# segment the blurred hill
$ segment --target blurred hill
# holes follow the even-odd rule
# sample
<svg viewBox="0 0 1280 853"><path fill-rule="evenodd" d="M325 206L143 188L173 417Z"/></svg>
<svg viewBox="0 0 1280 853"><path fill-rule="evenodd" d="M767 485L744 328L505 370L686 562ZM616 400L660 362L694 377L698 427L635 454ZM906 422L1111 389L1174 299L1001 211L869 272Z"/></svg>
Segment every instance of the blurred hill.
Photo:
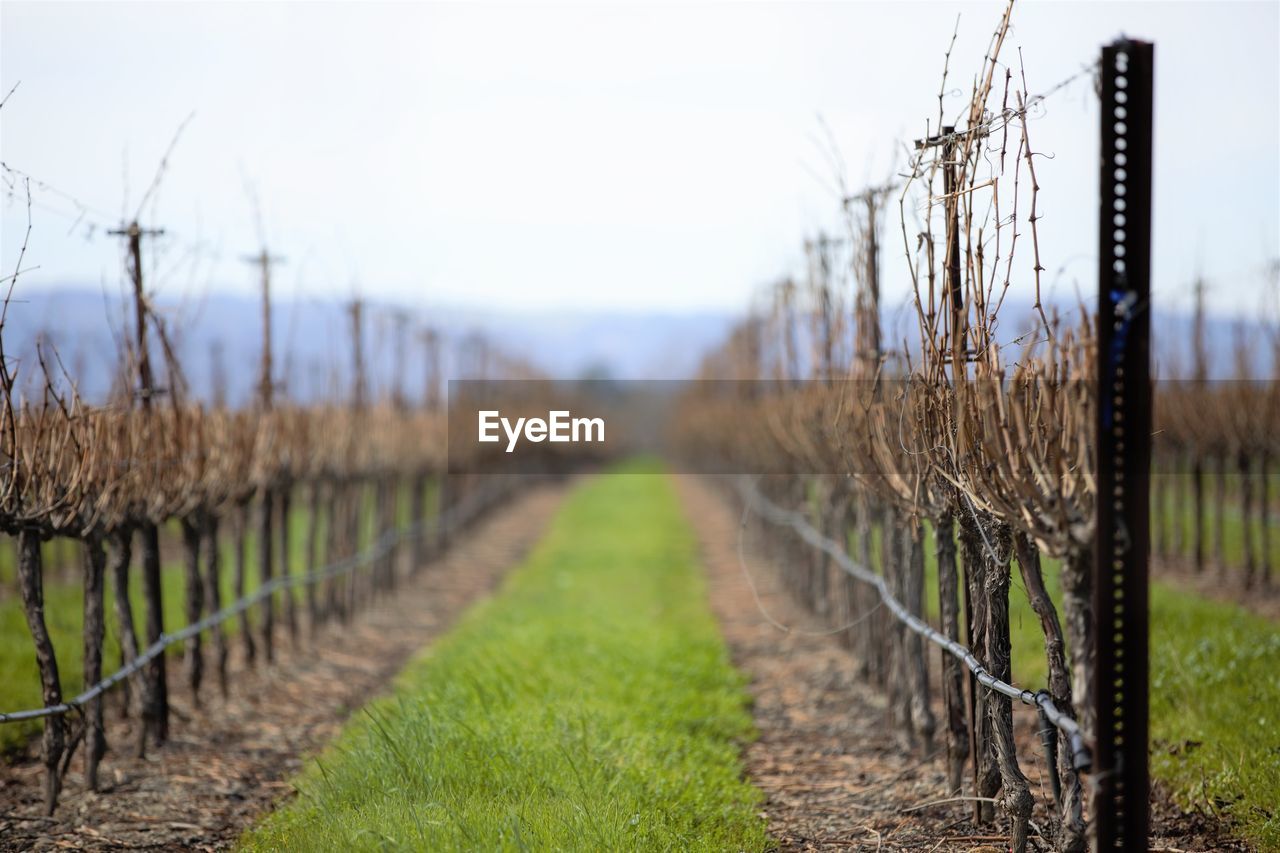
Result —
<svg viewBox="0 0 1280 853"><path fill-rule="evenodd" d="M692 375L706 351L720 344L739 317L730 313L523 312L442 306L416 313L414 322L443 331L446 376L460 378L470 373L459 353L468 337L480 332L504 353L527 361L552 378L681 379ZM120 335L128 333L129 304L122 294L69 286L40 293L18 289L6 326L6 354L20 361L19 385L30 395L38 390L34 356L37 339L51 343L88 400L100 400L108 391L118 360ZM228 402L234 406L249 399L256 380L261 343L259 304L252 296L213 293L197 299L157 299L156 309L171 332L190 389L204 400L212 397L215 359L221 360ZM349 387L351 348L346 311L337 301L281 299L274 304L273 329L276 371L287 395L306 402ZM1258 320L1209 317L1206 324L1213 378L1234 376L1236 342L1243 338L1250 346L1254 376L1268 376L1272 369L1268 331ZM365 355L373 394L388 393L397 374L392 308L370 300L366 308ZM1184 314L1156 312L1155 348L1161 376L1181 375L1191 363L1191 319ZM406 392L411 398L423 393L426 369L422 346L410 341L403 371ZM1009 301L1002 310L1002 339L1011 340L1032 327L1030 308ZM888 338L904 336L892 334L895 322L886 317Z"/></svg>
<svg viewBox="0 0 1280 853"><path fill-rule="evenodd" d="M679 379L691 375L705 351L721 343L736 318L710 312L687 314L574 312L518 312L441 306L415 313L410 330L428 325L442 333L446 375L456 377L468 370L459 355L465 339L479 332L505 354L525 360L553 378ZM18 289L6 326L6 353L23 361L20 385L32 393L36 342L40 339L52 345L87 399L98 400L109 390L123 335L131 335L131 304L119 293L72 287L40 292ZM197 299L171 300L161 294L155 306L172 336L189 388L203 399L212 396L215 357L222 361L228 403L247 401L255 384L261 349L260 303L251 296L212 294ZM348 388L352 355L347 312L337 301L279 299L274 304L272 325L276 372L292 398L314 400L334 388ZM370 300L365 309L365 354L373 394L390 389L397 372L392 308ZM411 339L403 374L409 396L422 394L426 373L424 349Z"/></svg>

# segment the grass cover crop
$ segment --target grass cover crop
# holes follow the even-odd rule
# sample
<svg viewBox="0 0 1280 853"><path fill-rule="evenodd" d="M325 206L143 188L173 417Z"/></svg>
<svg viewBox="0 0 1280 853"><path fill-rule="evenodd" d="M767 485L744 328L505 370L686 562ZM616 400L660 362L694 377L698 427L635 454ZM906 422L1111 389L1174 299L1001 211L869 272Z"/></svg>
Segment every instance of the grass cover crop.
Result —
<svg viewBox="0 0 1280 853"><path fill-rule="evenodd" d="M768 847L755 789L743 779L739 747L753 732L742 678L733 668L708 608L694 541L667 478L624 470L585 484L569 498L548 535L494 598L474 608L454 631L407 668L392 694L359 711L334 744L296 781L299 797L242 840L247 849L617 849L750 850Z"/></svg>

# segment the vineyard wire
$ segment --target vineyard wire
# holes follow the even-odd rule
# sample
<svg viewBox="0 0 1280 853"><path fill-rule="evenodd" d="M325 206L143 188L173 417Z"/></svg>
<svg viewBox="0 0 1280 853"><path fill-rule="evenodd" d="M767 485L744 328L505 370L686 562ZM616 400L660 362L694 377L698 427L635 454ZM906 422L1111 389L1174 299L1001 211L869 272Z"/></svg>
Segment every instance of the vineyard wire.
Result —
<svg viewBox="0 0 1280 853"><path fill-rule="evenodd" d="M762 517L776 524L789 526L810 545L828 554L846 574L875 588L884 606L907 627L960 660L972 673L983 687L1037 709L1046 721L1063 733L1070 746L1073 766L1076 770L1088 772L1092 763L1092 756L1077 722L1058 708L1047 690L1032 691L1021 689L993 676L968 648L948 638L911 613L890 592L883 578L853 561L836 542L823 535L809 524L799 513L778 507L743 480L738 480L738 489L746 503Z"/></svg>
<svg viewBox="0 0 1280 853"><path fill-rule="evenodd" d="M454 529L466 523L494 502L502 492L492 489L477 493L459 506L445 510L440 519L430 522L419 522L401 531L388 531L382 534L372 547L359 554L342 559L304 574L277 577L257 588L254 593L247 595L218 611L173 633L164 633L152 644L126 665L66 702L44 708L0 713L0 724L31 720L78 711L84 705L136 672L172 645L189 639L243 612L279 590L316 583L348 573L384 557L399 543L417 538L433 528L443 531Z"/></svg>

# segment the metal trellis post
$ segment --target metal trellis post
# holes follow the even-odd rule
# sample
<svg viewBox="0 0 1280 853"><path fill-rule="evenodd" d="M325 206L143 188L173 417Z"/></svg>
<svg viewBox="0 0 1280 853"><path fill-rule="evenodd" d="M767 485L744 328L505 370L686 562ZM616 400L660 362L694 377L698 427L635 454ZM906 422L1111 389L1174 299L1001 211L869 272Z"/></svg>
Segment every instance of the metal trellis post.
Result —
<svg viewBox="0 0 1280 853"><path fill-rule="evenodd" d="M1098 360L1098 497L1094 587L1096 736L1093 770L1097 793L1093 804L1097 850L1146 850L1149 828L1148 727L1148 617L1149 487L1151 447L1150 308L1153 44L1121 39L1103 48L1101 67Z"/></svg>

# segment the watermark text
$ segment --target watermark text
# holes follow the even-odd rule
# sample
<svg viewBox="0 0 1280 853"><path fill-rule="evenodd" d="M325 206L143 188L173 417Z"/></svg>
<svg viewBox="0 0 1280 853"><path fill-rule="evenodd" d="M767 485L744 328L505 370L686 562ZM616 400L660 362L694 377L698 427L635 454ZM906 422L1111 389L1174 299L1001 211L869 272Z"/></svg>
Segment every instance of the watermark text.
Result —
<svg viewBox="0 0 1280 853"><path fill-rule="evenodd" d="M504 432L507 442L505 452L512 453L521 438L530 442L577 443L604 442L605 423L603 418L574 417L568 410L555 410L548 412L547 418L534 417L530 418L520 417L513 422L496 410L479 410L478 415L478 441L484 443L496 443L501 441Z"/></svg>

